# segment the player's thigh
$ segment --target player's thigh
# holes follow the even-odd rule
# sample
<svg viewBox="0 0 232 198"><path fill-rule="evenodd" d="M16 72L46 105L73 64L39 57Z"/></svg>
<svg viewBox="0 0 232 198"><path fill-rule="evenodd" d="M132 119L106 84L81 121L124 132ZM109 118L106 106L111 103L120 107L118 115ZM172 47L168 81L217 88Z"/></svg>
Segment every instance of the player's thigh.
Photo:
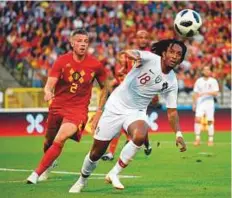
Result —
<svg viewBox="0 0 232 198"><path fill-rule="evenodd" d="M60 128L55 138L55 141L60 142L61 142L61 143L65 141L69 138L74 134L76 133L78 128L77 129L77 125L71 122L64 122L66 123L62 123Z"/></svg>
<svg viewBox="0 0 232 198"><path fill-rule="evenodd" d="M46 127L45 137L48 142L52 142L55 138L58 132L62 122L63 118L61 115L52 113L53 112L49 112L48 115Z"/></svg>
<svg viewBox="0 0 232 198"><path fill-rule="evenodd" d="M124 119L125 119L123 115L121 115L115 114L106 110L105 110L102 115L99 121L95 131L94 134L94 138L97 140L104 141L108 141L119 135Z"/></svg>
<svg viewBox="0 0 232 198"><path fill-rule="evenodd" d="M211 107L207 107L205 111L205 114L208 121L214 121L214 113L215 111L214 106L209 106Z"/></svg>
<svg viewBox="0 0 232 198"><path fill-rule="evenodd" d="M87 112L83 111L84 112L79 111L75 111L79 113L77 114L78 113L72 114L74 113L65 114L62 124L65 128L67 127L68 127L67 132L66 129L60 132L59 136L63 138L61 139L68 138L69 138L75 141L79 142L81 138L86 124L88 119ZM68 126L67 125L67 123L69 123ZM74 127L71 127L72 126Z"/></svg>
<svg viewBox="0 0 232 198"><path fill-rule="evenodd" d="M79 113L78 115L74 114L65 114L60 128L56 137L55 140L60 142L64 141L69 138L71 138L77 141L79 141L80 138L84 127L87 119L87 114Z"/></svg>
<svg viewBox="0 0 232 198"><path fill-rule="evenodd" d="M195 113L195 120L196 122L200 122L201 118L204 116L205 112L204 106L200 104L201 105L197 105Z"/></svg>
<svg viewBox="0 0 232 198"><path fill-rule="evenodd" d="M134 136L134 133L138 133L138 135L145 136L148 130L149 125L148 124L148 118L146 114L146 111L141 111L137 110L127 115L127 117L123 125L123 127L130 135Z"/></svg>

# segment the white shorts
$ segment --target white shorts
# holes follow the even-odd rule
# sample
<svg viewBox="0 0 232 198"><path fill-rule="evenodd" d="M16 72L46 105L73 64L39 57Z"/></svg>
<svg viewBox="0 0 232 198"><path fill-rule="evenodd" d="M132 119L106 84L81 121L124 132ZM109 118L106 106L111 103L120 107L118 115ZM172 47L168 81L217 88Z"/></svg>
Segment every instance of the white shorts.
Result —
<svg viewBox="0 0 232 198"><path fill-rule="evenodd" d="M103 141L108 141L118 136L122 128L126 131L131 123L138 120L143 120L148 123L148 118L146 114L146 111L136 110L131 111L124 114L116 114L106 110L105 109L100 119L97 127L94 134L94 139L100 140Z"/></svg>
<svg viewBox="0 0 232 198"><path fill-rule="evenodd" d="M203 117L205 115L208 121L214 121L214 111L215 113L214 105L199 104L198 106L197 104L195 116L198 117Z"/></svg>

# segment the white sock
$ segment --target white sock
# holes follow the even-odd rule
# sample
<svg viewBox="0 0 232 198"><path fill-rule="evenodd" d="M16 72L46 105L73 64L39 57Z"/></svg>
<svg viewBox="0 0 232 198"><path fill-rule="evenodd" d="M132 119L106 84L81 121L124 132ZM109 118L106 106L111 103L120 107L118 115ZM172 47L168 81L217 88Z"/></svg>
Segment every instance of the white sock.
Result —
<svg viewBox="0 0 232 198"><path fill-rule="evenodd" d="M111 172L115 174L119 174L129 163L129 162L133 160L133 158L140 149L141 147L142 146L138 146L134 144L132 140L130 140L123 148L120 154L120 157L116 164L110 172Z"/></svg>
<svg viewBox="0 0 232 198"><path fill-rule="evenodd" d="M98 161L94 161L90 160L89 155L89 153L88 153L85 158L82 166L81 172L83 175L90 176L94 169L96 168ZM79 179L80 182L84 183L87 179L89 177L84 177L81 175Z"/></svg>
<svg viewBox="0 0 232 198"><path fill-rule="evenodd" d="M210 124L209 126L208 124L208 133L209 139L207 140L213 142L214 138L214 124Z"/></svg>
<svg viewBox="0 0 232 198"><path fill-rule="evenodd" d="M195 121L194 128L196 139L196 140L200 140L201 126L201 124L200 123L196 123Z"/></svg>

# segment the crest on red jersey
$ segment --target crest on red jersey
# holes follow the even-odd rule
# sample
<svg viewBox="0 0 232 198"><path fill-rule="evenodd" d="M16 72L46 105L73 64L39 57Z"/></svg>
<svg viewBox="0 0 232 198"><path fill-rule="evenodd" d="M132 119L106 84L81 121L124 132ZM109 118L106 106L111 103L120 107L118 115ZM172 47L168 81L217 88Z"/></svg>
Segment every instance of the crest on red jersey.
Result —
<svg viewBox="0 0 232 198"><path fill-rule="evenodd" d="M78 81L76 80L80 80L78 79L82 76L77 72L74 72L72 75L73 80Z"/></svg>

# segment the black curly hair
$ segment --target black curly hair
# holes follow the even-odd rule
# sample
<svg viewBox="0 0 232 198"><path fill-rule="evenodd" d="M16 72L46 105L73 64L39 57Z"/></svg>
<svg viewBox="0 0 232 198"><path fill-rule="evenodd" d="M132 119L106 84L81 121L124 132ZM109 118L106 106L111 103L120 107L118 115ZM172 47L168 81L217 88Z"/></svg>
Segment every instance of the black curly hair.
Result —
<svg viewBox="0 0 232 198"><path fill-rule="evenodd" d="M181 41L173 39L165 39L167 40L162 40L158 42L152 44L151 48L151 52L156 54L160 56L162 56L162 53L166 51L167 51L167 50L170 45L173 46L175 44L179 45L182 49L181 63L183 61L186 53L187 49L186 45Z"/></svg>

